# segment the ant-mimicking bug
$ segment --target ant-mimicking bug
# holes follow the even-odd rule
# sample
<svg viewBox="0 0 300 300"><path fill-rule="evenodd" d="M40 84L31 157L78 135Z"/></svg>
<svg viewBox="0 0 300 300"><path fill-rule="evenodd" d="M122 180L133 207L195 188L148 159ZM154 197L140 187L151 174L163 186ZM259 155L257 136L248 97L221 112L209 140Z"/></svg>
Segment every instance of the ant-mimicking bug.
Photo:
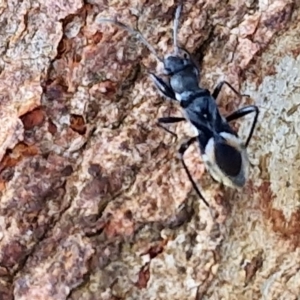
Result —
<svg viewBox="0 0 300 300"><path fill-rule="evenodd" d="M194 142L198 141L203 161L206 167L213 179L229 187L241 188L245 185L248 175L249 162L246 149L252 137L258 117L259 111L258 107L254 105L250 105L242 108L232 113L226 117L222 116L216 104L216 100L223 86L226 85L238 96L245 96L236 91L228 82L222 81L218 84L212 94L206 89L199 87L200 71L188 51L178 46L177 39L177 34L180 16L182 8L181 2L176 9L173 28L173 42L174 52L166 55L163 59L159 57L154 49L146 40L141 33L116 20L108 19L100 19L99 22L106 22L114 24L124 29L137 37L164 66L164 75L169 76L167 81L150 72L150 76L158 90L169 99L178 101L184 113L185 117L163 117L158 119L158 124L165 124L176 123L184 121L189 121L197 131L197 135L191 138L180 146L179 151L181 161L189 179L197 193L207 207L211 207L198 188L188 169L184 159L184 153ZM245 143L238 137L237 133L230 127L229 122L240 118L254 112L255 114L248 137ZM166 130L175 136L177 134L160 125Z"/></svg>

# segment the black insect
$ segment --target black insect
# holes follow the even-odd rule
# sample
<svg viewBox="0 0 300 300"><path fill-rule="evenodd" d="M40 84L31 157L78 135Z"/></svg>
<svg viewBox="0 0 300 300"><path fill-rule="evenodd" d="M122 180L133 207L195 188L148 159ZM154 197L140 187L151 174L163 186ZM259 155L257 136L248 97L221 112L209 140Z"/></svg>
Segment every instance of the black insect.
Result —
<svg viewBox="0 0 300 300"><path fill-rule="evenodd" d="M159 57L153 47L148 43L140 32L131 28L116 20L102 19L99 21L112 23L126 30L137 37L155 56L164 66L164 74L169 79L165 80L150 72L150 76L158 90L169 99L178 101L182 107L185 117L164 117L158 119L159 124L165 124L176 123L184 121L189 121L196 128L197 135L191 138L180 146L179 152L182 163L188 177L197 193L208 208L210 206L197 186L190 173L183 158L185 152L194 142L198 142L204 163L211 175L213 179L227 186L232 187L239 188L244 186L248 176L249 161L246 149L251 139L258 118L259 110L257 106L251 105L242 108L225 117L221 115L216 104L216 100L223 86L226 85L238 96L244 96L239 93L227 82L223 81L218 84L212 94L206 89L199 87L200 71L189 52L184 49L179 47L177 41L177 35L179 20L182 8L182 2L176 10L173 28L173 40L174 52L166 55L163 60ZM251 113L255 114L247 140L244 142L238 137L237 133L228 123ZM177 135L161 125L166 130L175 136Z"/></svg>

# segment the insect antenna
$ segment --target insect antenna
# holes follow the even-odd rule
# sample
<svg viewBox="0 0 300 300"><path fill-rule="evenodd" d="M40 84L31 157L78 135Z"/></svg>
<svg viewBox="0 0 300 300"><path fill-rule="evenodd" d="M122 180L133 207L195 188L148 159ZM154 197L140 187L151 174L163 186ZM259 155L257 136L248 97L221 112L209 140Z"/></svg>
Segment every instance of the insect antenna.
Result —
<svg viewBox="0 0 300 300"><path fill-rule="evenodd" d="M177 8L175 14L173 29L173 39L175 55L178 55L179 48L178 45L177 36L178 34L179 20L182 9L182 3L181 1Z"/></svg>
<svg viewBox="0 0 300 300"><path fill-rule="evenodd" d="M139 30L135 30L132 28L123 23L118 21L119 20L107 19L99 19L98 22L103 23L109 23L114 24L130 33L131 34L137 37L148 49L160 62L163 62L163 59L159 57L157 53L153 47L147 41Z"/></svg>

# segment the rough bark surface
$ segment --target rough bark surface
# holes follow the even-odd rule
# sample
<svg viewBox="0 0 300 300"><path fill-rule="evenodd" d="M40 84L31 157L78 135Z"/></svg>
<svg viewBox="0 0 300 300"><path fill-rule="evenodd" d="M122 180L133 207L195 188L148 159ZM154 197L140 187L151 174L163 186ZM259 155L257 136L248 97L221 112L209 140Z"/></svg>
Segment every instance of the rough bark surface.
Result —
<svg viewBox="0 0 300 300"><path fill-rule="evenodd" d="M252 98L239 99L226 89L218 100L222 113L226 114L248 103L256 103L261 109L258 127L249 148L249 155L252 166L249 182L242 191L222 189L206 174L196 145L186 152L186 162L193 176L203 188L205 196L218 213L216 220L196 196L177 156L178 147L192 132L187 123L174 126L179 139L175 142L170 135L156 126L156 119L169 113L180 116L182 111L160 96L147 75L147 70L158 70L155 59L135 38L116 26L98 23L100 18L116 18L134 27L137 23L140 30L161 55L172 50L172 22L176 6L175 1L59 1L24 1L1 1L0 6L0 111L2 123L0 130L0 299L101 299L106 300L129 299L274 299L297 300L300 294L300 195L299 191L300 173L300 122L299 118L300 92L300 5L296 0L232 1L213 0L187 1L182 14L179 33L179 43L193 53L201 66L201 84L211 90L220 80L225 79ZM235 125L244 137L250 123L247 118Z"/></svg>

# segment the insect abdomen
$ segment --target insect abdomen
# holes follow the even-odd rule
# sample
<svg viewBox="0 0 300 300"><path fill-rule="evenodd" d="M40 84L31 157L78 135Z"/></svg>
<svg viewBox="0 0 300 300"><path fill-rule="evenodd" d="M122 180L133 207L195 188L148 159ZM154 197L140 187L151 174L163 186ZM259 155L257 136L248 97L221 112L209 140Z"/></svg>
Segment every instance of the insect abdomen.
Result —
<svg viewBox="0 0 300 300"><path fill-rule="evenodd" d="M242 156L240 152L234 147L226 143L220 143L215 145L215 156L216 162L220 169L227 175L231 177L239 176L237 175L241 172L242 165Z"/></svg>

